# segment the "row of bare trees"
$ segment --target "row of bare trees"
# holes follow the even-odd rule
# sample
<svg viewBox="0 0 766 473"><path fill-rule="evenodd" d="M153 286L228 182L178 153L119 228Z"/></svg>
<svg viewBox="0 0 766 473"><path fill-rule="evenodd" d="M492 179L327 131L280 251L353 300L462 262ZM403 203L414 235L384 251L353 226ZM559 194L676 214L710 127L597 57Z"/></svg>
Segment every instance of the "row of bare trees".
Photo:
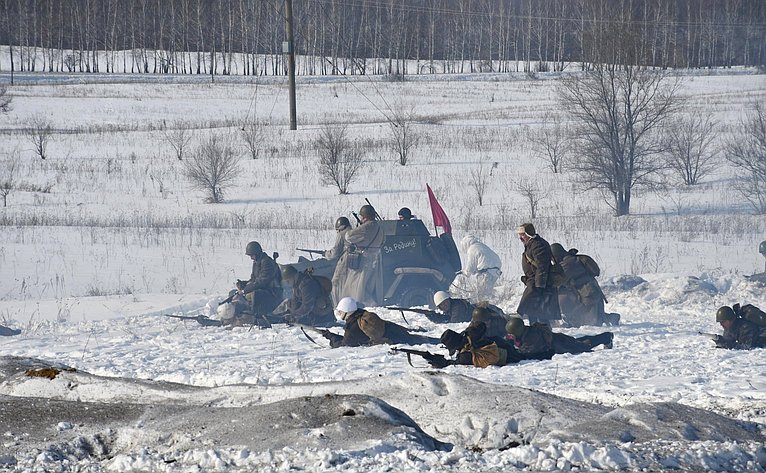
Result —
<svg viewBox="0 0 766 473"><path fill-rule="evenodd" d="M298 74L357 74L533 70L559 69L569 62L597 63L602 43L614 40L613 33L632 36L640 47L635 51L639 64L667 67L707 67L766 64L766 2L759 0L477 0L294 0ZM0 0L0 44L11 45L11 63L15 71L183 73L196 74L284 74L282 54L284 0ZM417 60L417 71L406 60Z"/></svg>

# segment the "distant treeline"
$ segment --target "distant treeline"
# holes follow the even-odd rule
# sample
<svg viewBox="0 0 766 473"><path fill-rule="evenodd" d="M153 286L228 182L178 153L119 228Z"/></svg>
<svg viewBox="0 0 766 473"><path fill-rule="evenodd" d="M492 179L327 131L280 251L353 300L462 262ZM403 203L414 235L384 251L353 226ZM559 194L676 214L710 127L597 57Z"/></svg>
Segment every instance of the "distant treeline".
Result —
<svg viewBox="0 0 766 473"><path fill-rule="evenodd" d="M535 71L558 70L572 62L585 64L608 61L676 68L725 67L739 65L763 67L766 62L766 0L293 0L297 74L405 74L440 72ZM209 74L211 70L225 74L285 74L282 57L285 23L285 0L0 0L0 44L9 45L14 71L175 73Z"/></svg>

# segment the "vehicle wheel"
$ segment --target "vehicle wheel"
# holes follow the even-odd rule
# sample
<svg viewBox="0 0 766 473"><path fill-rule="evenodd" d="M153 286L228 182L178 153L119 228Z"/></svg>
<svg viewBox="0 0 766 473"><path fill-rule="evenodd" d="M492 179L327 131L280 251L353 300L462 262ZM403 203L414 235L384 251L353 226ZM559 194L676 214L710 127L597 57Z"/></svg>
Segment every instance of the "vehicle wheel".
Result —
<svg viewBox="0 0 766 473"><path fill-rule="evenodd" d="M427 306L430 307L433 305L433 295L436 291L430 287L419 287L415 288L411 288L404 291L398 298L398 304L405 307Z"/></svg>

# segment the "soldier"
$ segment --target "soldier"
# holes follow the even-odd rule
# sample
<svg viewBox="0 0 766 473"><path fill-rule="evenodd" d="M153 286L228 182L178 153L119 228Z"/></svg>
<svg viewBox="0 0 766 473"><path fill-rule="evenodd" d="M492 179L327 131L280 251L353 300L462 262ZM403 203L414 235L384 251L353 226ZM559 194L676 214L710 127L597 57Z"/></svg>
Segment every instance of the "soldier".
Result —
<svg viewBox="0 0 766 473"><path fill-rule="evenodd" d="M460 246L464 262L461 272L460 282L456 283L457 286L476 287L473 300L492 300L494 293L494 288L497 280L501 274L501 261L499 257L495 252L473 235L467 235L460 242Z"/></svg>
<svg viewBox="0 0 766 473"><path fill-rule="evenodd" d="M337 219L335 223L336 235L336 239L332 248L324 251L322 255L330 261L334 262L339 260L344 251L345 245L345 235L351 227L349 220L343 216ZM340 273L335 271L332 278L332 299L335 305L343 297L340 293L341 285L336 276L339 277Z"/></svg>
<svg viewBox="0 0 766 473"><path fill-rule="evenodd" d="M449 351L450 357L457 353L454 360L447 364L470 365L483 368L491 365L502 366L526 359L515 347L504 339L489 336L485 333L486 327L482 322L467 329L461 334L448 329L441 335L440 340ZM434 366L438 368L445 366Z"/></svg>
<svg viewBox="0 0 766 473"><path fill-rule="evenodd" d="M484 326L484 331L487 337L502 339L506 336L506 325L508 320L499 308L495 307L496 311L492 310L490 305L484 303L484 305L480 304L472 311L472 318L466 330L480 326Z"/></svg>
<svg viewBox="0 0 766 473"><path fill-rule="evenodd" d="M292 286L292 297L284 301L274 310L275 314L281 314L283 320L288 323L296 323L315 326L323 326L332 325L335 321L332 302L330 298L330 281L326 278L321 278L327 283L323 285L320 277L314 276L307 272L298 272L293 266L287 265L282 270L282 280Z"/></svg>
<svg viewBox="0 0 766 473"><path fill-rule="evenodd" d="M232 300L234 307L234 318L245 312L253 316L261 316L272 312L282 299L282 293L281 272L276 262L263 251L260 244L256 241L252 241L247 244L245 254L251 257L253 264L250 279L246 281L240 280L236 281L237 294Z"/></svg>
<svg viewBox="0 0 766 473"><path fill-rule="evenodd" d="M536 233L534 226L530 223L525 223L516 228L519 239L524 245L524 251L522 255L522 269L524 274L521 279L526 286L516 312L527 317L530 323L541 322L549 324L553 321L561 319L558 301L558 294L554 284L554 274L552 270L552 258L550 244Z"/></svg>
<svg viewBox="0 0 766 473"><path fill-rule="evenodd" d="M446 322L452 323L469 322L471 319L475 306L465 299L453 298L447 291L439 291L434 294L434 303L436 307L444 313L447 318ZM438 320L441 322L444 320Z"/></svg>
<svg viewBox="0 0 766 473"><path fill-rule="evenodd" d="M720 348L735 349L744 349L761 348L766 347L766 329L748 320L738 317L733 309L727 305L719 308L716 314L716 320L724 328L724 333L715 339L716 346Z"/></svg>
<svg viewBox="0 0 766 473"><path fill-rule="evenodd" d="M506 330L509 337L522 354L540 359L550 359L553 355L566 353L577 354L591 351L595 346L602 345L609 350L613 345L613 333L606 332L593 336L585 336L576 338L563 334L553 332L549 325L540 323L534 323L527 327L521 318L514 317L507 323Z"/></svg>
<svg viewBox="0 0 766 473"><path fill-rule="evenodd" d="M333 278L333 285L337 287L336 297L350 297L366 305L373 305L377 303L377 269L380 250L384 237L384 233L379 223L375 219L377 211L370 205L363 205L359 212L361 224L345 233L345 246L336 266Z"/></svg>
<svg viewBox="0 0 766 473"><path fill-rule="evenodd" d="M382 319L375 313L366 311L352 297L344 297L338 304L335 311L336 317L345 323L343 336L326 331L322 334L330 341L330 346L334 348L344 346L356 347L366 345L389 344L405 344L414 345L428 343L434 344L439 343L439 339L412 334L406 328L394 323Z"/></svg>
<svg viewBox="0 0 766 473"><path fill-rule="evenodd" d="M398 220L409 220L413 219L413 216L410 209L406 207L402 207L398 212Z"/></svg>
<svg viewBox="0 0 766 473"><path fill-rule="evenodd" d="M619 314L607 315L604 309L605 297L594 276L575 254L565 251L562 245L557 242L551 245L552 258L560 267L564 277L564 282L558 289L558 300L564 322L573 327L579 327L585 325L617 325L619 320Z"/></svg>

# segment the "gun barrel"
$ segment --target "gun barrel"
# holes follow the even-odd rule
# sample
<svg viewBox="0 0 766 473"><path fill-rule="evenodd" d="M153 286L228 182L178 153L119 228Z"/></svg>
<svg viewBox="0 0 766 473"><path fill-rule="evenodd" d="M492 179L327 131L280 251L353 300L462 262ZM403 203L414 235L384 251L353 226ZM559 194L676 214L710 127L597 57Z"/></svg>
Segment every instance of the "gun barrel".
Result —
<svg viewBox="0 0 766 473"><path fill-rule="evenodd" d="M306 252L312 254L320 254L324 253L324 250L314 249L300 248L296 248L297 251L301 251Z"/></svg>

